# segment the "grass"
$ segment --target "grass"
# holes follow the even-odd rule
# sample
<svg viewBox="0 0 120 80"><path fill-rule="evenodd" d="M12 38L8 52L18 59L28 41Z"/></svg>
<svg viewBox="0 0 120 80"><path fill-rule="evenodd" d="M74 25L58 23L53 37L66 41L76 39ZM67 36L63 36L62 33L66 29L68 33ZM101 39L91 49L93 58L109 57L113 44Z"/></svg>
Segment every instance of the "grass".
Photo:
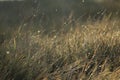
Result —
<svg viewBox="0 0 120 80"><path fill-rule="evenodd" d="M20 28L12 33L11 37L9 39L5 39L3 43L1 44L0 49L0 80L119 80L120 78L120 25L119 20L115 19L107 20L109 19L102 19L104 20L93 22L89 21L82 25L78 23L77 23L71 28L70 28L66 33L64 25L63 27L64 28L59 31L60 32L54 31L54 33L44 34L44 33L41 28L39 31L28 30L27 31L22 28Z"/></svg>

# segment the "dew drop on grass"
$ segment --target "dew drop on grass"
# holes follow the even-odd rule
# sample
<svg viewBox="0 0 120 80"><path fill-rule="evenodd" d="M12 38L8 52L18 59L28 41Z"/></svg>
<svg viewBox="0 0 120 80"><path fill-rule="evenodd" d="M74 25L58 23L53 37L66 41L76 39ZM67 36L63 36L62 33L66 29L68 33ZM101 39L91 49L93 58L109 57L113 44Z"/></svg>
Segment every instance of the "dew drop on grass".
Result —
<svg viewBox="0 0 120 80"><path fill-rule="evenodd" d="M6 54L10 54L10 51L6 51Z"/></svg>

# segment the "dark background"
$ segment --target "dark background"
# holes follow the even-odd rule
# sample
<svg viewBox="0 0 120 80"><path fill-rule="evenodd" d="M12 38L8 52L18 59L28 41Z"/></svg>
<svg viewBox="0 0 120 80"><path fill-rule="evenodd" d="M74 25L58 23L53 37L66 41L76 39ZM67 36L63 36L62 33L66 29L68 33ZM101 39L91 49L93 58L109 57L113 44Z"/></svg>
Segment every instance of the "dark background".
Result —
<svg viewBox="0 0 120 80"><path fill-rule="evenodd" d="M45 28L47 27L49 29L48 27L55 24L57 26L61 25L61 23L63 23L69 19L73 20L73 22L77 20L79 20L82 22L86 21L90 16L93 21L97 20L95 19L100 19L104 16L102 15L107 15L111 13L114 15L117 15L118 18L119 14L120 5L119 7L119 1L115 0L103 0L103 2L97 2L97 0L62 0L25 0L23 1L0 1L0 31L2 32L6 31L10 31L10 29L17 28L21 25L33 26L36 27L41 26Z"/></svg>

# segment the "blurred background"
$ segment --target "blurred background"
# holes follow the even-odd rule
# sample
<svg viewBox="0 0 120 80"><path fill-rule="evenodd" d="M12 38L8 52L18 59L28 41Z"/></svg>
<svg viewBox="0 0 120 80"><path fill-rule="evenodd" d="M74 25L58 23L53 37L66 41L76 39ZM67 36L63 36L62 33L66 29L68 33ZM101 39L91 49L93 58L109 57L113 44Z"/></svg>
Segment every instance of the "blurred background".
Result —
<svg viewBox="0 0 120 80"><path fill-rule="evenodd" d="M37 27L41 27L49 29L50 25L60 26L62 22L63 23L68 24L70 19L71 21L72 19L71 23L75 24L74 23L76 20L82 22L80 23L84 23L88 18L90 18L94 21L96 21L96 19L102 19L104 15L108 15L110 14L115 17L115 16L119 18L120 6L120 0L0 0L0 32L7 32L11 30L11 29L15 29L19 27L20 25L25 26L33 26L39 28ZM30 27L26 27L28 28Z"/></svg>

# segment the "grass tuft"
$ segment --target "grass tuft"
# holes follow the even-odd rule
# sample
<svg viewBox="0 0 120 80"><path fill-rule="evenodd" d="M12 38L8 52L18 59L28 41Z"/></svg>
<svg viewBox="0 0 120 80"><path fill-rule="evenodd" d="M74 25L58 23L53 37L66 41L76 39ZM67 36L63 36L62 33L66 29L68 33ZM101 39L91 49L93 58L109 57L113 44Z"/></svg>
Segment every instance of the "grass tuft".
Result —
<svg viewBox="0 0 120 80"><path fill-rule="evenodd" d="M77 24L76 24L74 29L71 28L68 32L64 33L64 31L59 32L50 34L44 34L41 30L34 32L31 30L26 31L17 29L14 33L9 40L7 39L1 44L0 49L0 80L119 80L120 78L120 27L119 20L109 20L103 19L102 21L90 22L87 23L83 25Z"/></svg>

